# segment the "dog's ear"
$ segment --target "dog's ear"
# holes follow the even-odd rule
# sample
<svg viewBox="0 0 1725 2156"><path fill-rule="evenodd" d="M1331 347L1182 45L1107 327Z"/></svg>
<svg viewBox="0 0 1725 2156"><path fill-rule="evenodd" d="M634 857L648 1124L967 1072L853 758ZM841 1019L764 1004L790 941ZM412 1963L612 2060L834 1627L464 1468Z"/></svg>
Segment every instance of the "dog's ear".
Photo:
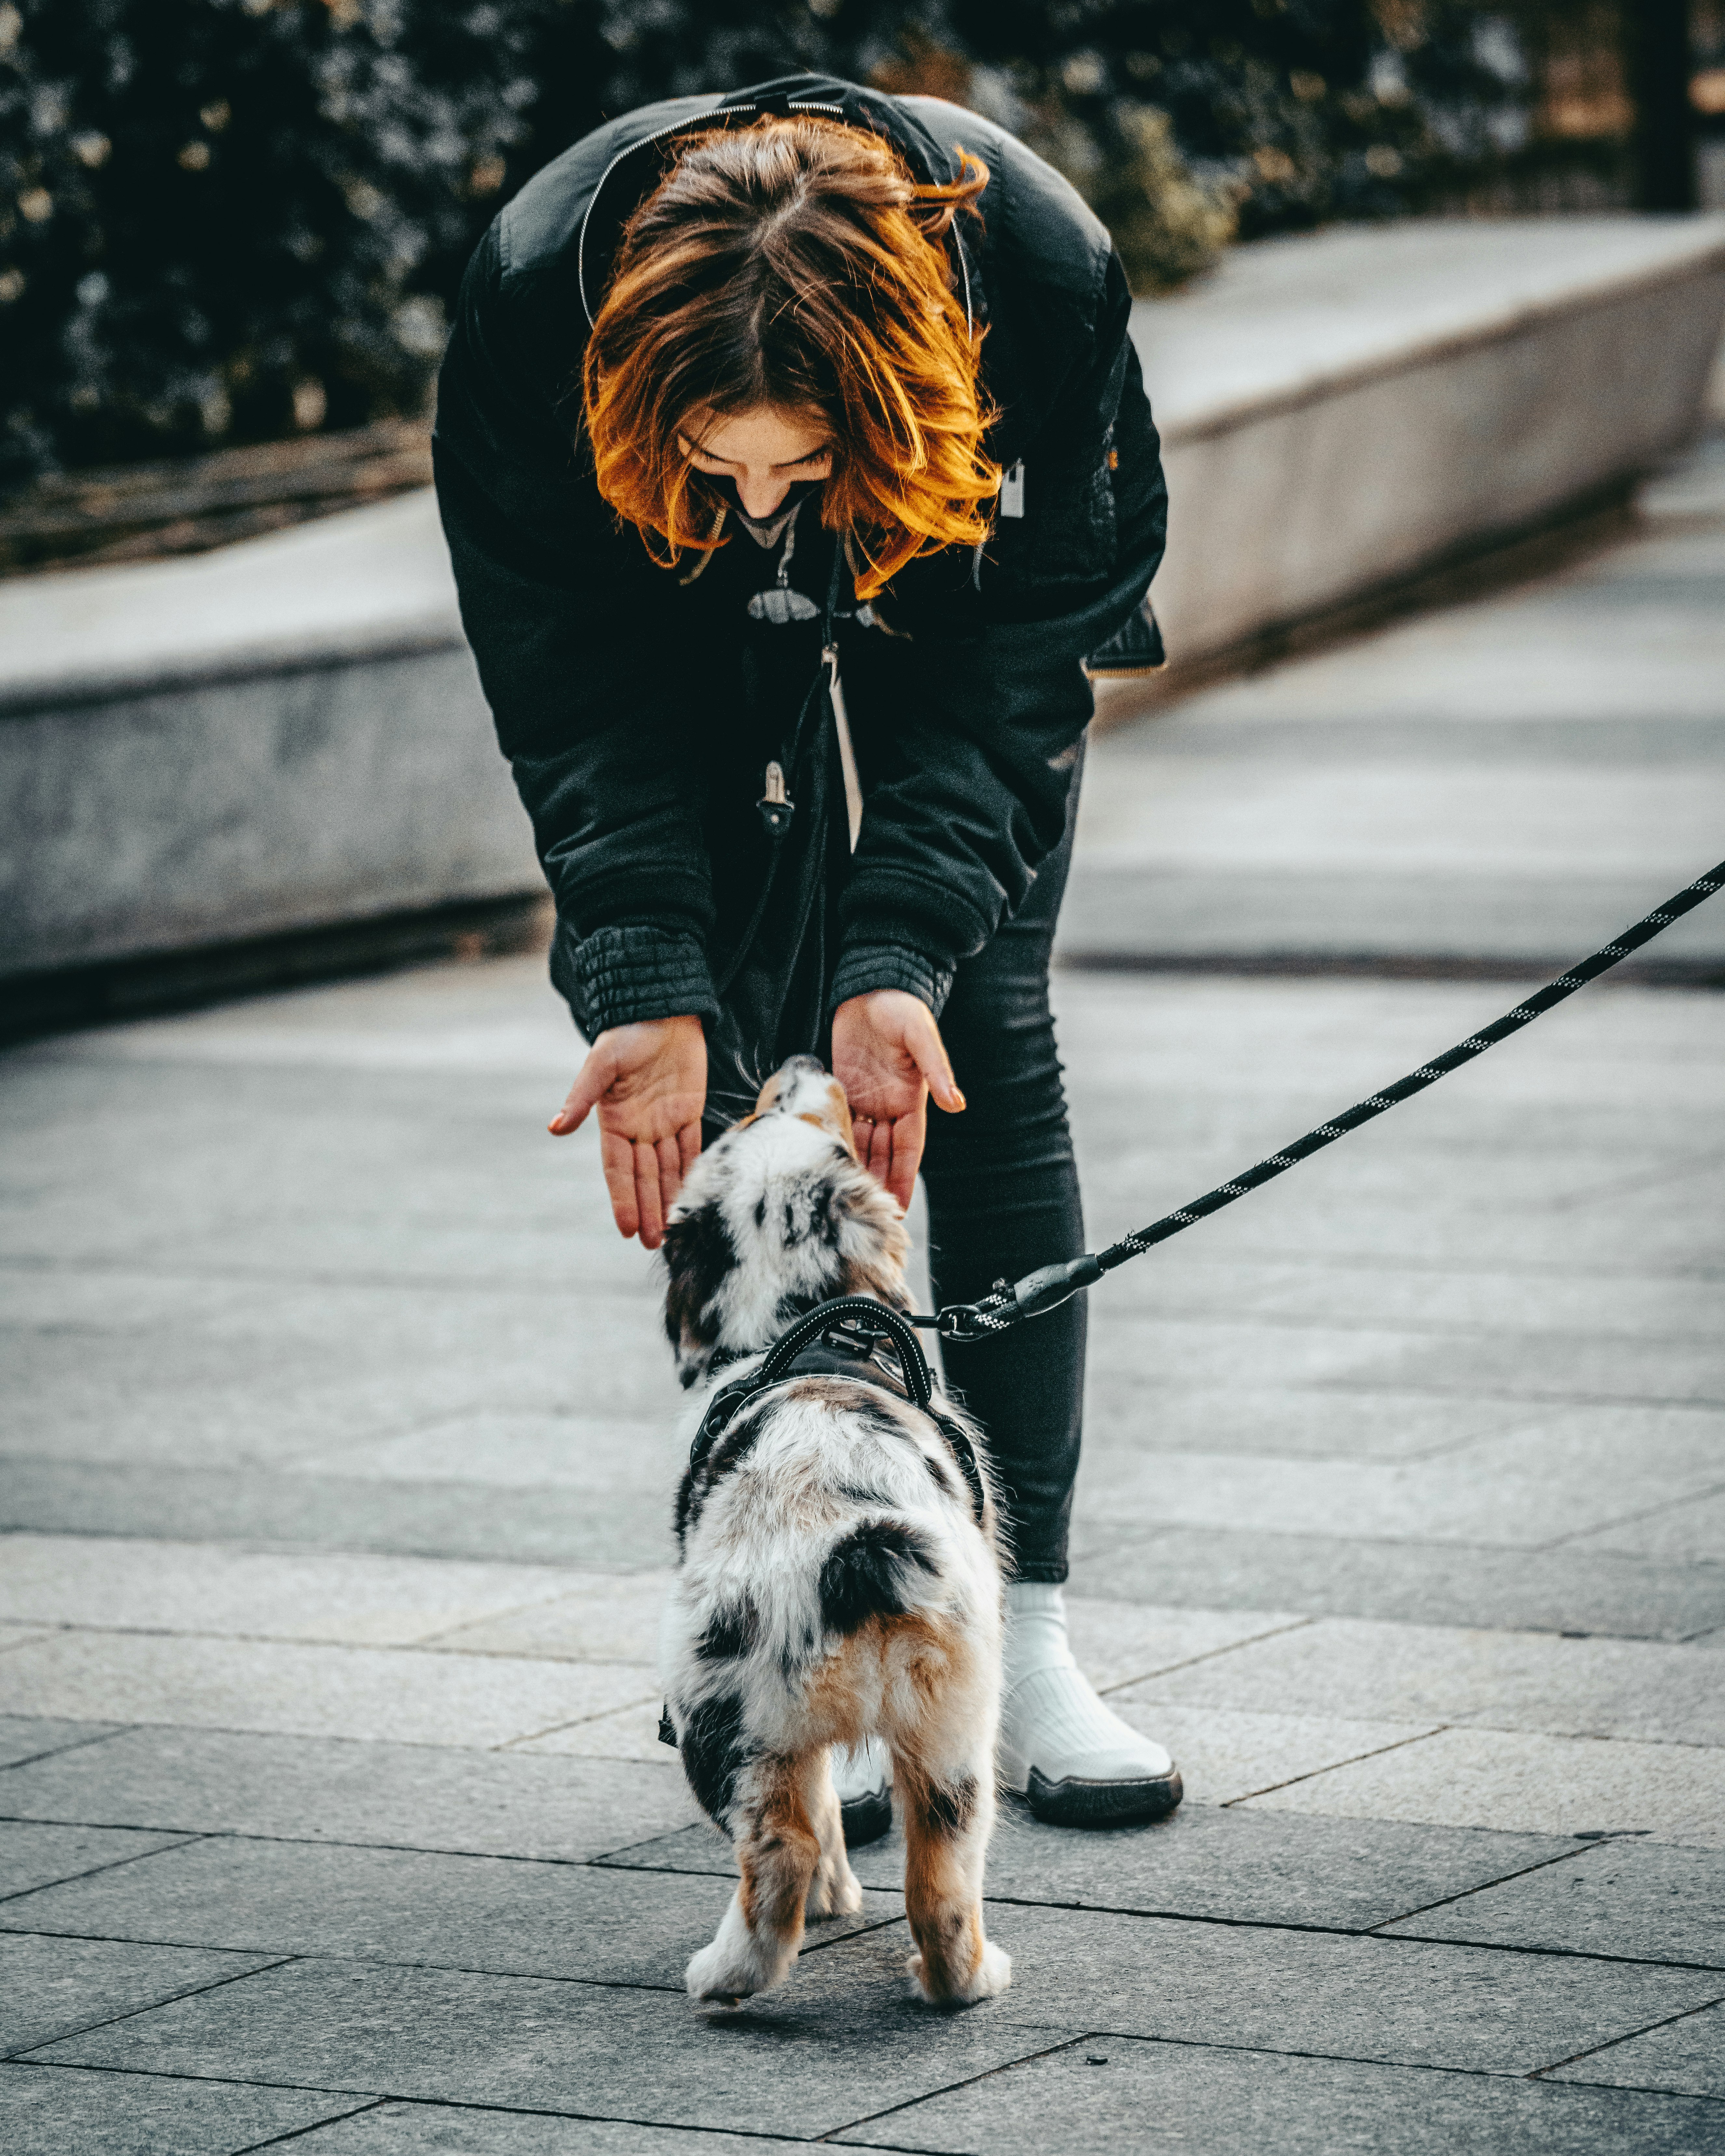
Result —
<svg viewBox="0 0 1725 2156"><path fill-rule="evenodd" d="M721 1324L716 1300L725 1282L737 1267L737 1251L718 1203L711 1200L673 1219L666 1229L661 1249L668 1275L664 1322L682 1384L686 1388L698 1383L706 1373L717 1343Z"/></svg>
<svg viewBox="0 0 1725 2156"><path fill-rule="evenodd" d="M843 1264L842 1281L835 1293L867 1296L896 1308L910 1309L911 1301L904 1276L910 1255L910 1240L901 1207L877 1180L860 1167L850 1163L835 1176L829 1202L837 1219L836 1242Z"/></svg>

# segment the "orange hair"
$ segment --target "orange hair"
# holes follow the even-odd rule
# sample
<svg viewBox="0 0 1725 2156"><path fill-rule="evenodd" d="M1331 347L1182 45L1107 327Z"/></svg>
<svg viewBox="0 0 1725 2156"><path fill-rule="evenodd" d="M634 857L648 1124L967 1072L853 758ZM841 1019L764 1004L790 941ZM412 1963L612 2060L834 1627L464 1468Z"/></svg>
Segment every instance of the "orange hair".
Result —
<svg viewBox="0 0 1725 2156"><path fill-rule="evenodd" d="M961 150L961 179L951 186L916 185L890 144L859 127L801 116L697 135L628 224L583 362L583 410L600 492L664 566L725 542L677 439L692 414L729 415L763 406L819 413L833 430L833 467L822 493L823 521L849 543L860 598L873 598L914 557L951 545L976 546L987 536L1001 472L983 446L992 416L978 388L979 333L972 331L943 239L961 208L971 208L988 180L986 167Z"/></svg>

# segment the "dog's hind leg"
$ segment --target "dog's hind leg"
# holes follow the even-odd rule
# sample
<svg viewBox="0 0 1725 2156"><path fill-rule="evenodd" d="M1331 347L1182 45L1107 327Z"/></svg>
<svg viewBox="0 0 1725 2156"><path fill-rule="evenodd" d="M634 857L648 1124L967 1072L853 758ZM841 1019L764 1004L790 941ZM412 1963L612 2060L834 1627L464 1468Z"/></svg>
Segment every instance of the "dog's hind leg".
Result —
<svg viewBox="0 0 1725 2156"><path fill-rule="evenodd" d="M773 1988L785 1979L802 1943L805 1907L821 1856L821 1842L810 1818L804 1794L805 1763L763 1753L740 1770L726 1820L736 1835L740 1885L712 1943L691 1958L685 1973L686 1989L696 1999L730 2004Z"/></svg>
<svg viewBox="0 0 1725 2156"><path fill-rule="evenodd" d="M918 1949L907 1964L922 1996L932 2005L953 2005L971 2004L1005 1990L1011 1979L1011 1958L984 1936L982 1899L983 1864L994 1815L992 1719L981 1732L950 1733L935 1748L917 1744L895 1753L906 1845L905 1890L907 1918Z"/></svg>
<svg viewBox="0 0 1725 2156"><path fill-rule="evenodd" d="M862 1908L862 1892L848 1862L840 1806L832 1778L830 1750L820 1746L810 1754L804 1768L803 1781L809 1818L819 1843L819 1855L805 1911L809 1918L855 1914Z"/></svg>

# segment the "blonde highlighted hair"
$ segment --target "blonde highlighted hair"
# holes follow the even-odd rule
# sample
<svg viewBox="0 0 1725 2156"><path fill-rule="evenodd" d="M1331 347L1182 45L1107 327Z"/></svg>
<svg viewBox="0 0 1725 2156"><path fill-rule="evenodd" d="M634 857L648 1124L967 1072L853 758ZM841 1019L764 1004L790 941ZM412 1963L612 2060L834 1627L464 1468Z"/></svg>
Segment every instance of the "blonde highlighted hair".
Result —
<svg viewBox="0 0 1725 2156"><path fill-rule="evenodd" d="M961 150L961 178L949 186L917 185L891 145L858 126L799 116L696 135L627 226L583 363L583 411L600 492L665 567L723 543L714 508L678 442L692 420L767 407L820 416L832 431L833 466L822 493L823 522L848 542L860 598L875 597L912 557L952 545L975 546L986 536L1001 472L983 448L991 413L978 387L979 336L957 292L945 234L988 184L987 167Z"/></svg>

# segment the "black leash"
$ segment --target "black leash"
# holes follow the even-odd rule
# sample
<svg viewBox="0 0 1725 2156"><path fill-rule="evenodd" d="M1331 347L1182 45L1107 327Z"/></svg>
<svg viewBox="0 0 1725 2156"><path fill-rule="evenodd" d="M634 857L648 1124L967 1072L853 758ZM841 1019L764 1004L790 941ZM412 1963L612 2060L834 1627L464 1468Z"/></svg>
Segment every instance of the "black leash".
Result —
<svg viewBox="0 0 1725 2156"><path fill-rule="evenodd" d="M942 1338L969 1342L996 1336L1024 1320L1054 1309L1116 1268L1214 1214L1495 1046L1610 968L1725 886L1723 861L1491 1025L1404 1078L1330 1120L1241 1174L1143 1229L1132 1232L1101 1252L1040 1268L1013 1283L998 1281L992 1292L977 1303L946 1306L936 1316L916 1316L909 1322L937 1331Z"/></svg>

